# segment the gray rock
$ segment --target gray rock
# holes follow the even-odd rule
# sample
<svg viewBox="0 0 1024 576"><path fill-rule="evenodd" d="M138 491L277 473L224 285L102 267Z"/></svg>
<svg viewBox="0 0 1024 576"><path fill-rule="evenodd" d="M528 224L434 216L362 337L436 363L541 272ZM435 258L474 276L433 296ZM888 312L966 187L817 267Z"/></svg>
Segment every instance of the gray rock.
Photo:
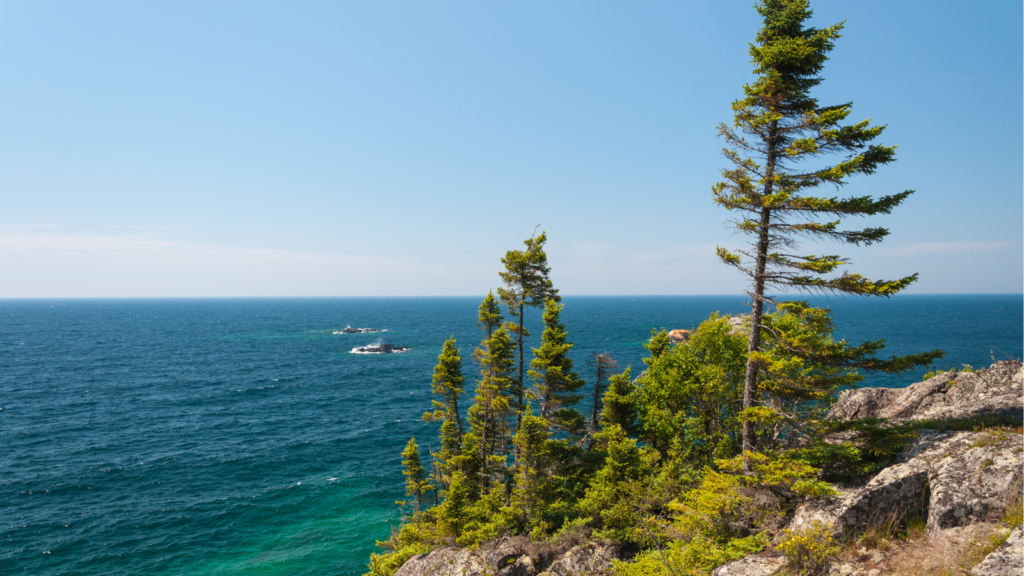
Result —
<svg viewBox="0 0 1024 576"><path fill-rule="evenodd" d="M531 542L527 537L504 538L487 543L476 550L471 550L446 547L411 558L397 571L395 576L535 576L542 574L549 576L575 576L611 574L611 559L622 559L617 548L590 543L581 544L566 550L566 546Z"/></svg>
<svg viewBox="0 0 1024 576"><path fill-rule="evenodd" d="M1024 571L1024 539L1022 539L1022 526L1017 526L1011 533L1007 540L996 550L987 556L983 561L973 568L971 572L971 576L1020 576Z"/></svg>
<svg viewBox="0 0 1024 576"><path fill-rule="evenodd" d="M995 513L1001 513L1012 496L1020 490L1024 460L1024 437L1018 434L1001 431L963 432L955 434L915 460L926 462L929 468L929 484L931 492L927 525L929 533L945 528L960 526L987 519Z"/></svg>
<svg viewBox="0 0 1024 576"><path fill-rule="evenodd" d="M794 514L787 527L791 530L803 530L811 528L816 524L824 526L834 526L841 511L847 509L860 490L839 488L839 496L820 500L807 500L799 504L795 510Z"/></svg>
<svg viewBox="0 0 1024 576"><path fill-rule="evenodd" d="M484 574L485 568L475 556L468 550L449 547L434 550L429 553L415 556L406 561L396 572L395 576L457 576L480 575ZM494 573L493 569L490 573Z"/></svg>
<svg viewBox="0 0 1024 576"><path fill-rule="evenodd" d="M779 573L788 561L784 556L750 556L729 563L719 567L712 571L712 576L768 576Z"/></svg>
<svg viewBox="0 0 1024 576"><path fill-rule="evenodd" d="M941 529L962 526L986 519L1002 510L1013 495L1021 489L1024 460L1024 436L1002 430L977 432L950 432L925 435L908 450L912 456L904 456L904 462L886 468L858 490L842 490L839 497L824 501L803 503L798 507L790 524L790 528L800 528L815 522L833 525L834 535L854 536L870 525L879 523L897 515L927 510L929 534Z"/></svg>
<svg viewBox="0 0 1024 576"><path fill-rule="evenodd" d="M614 549L589 543L573 547L559 559L552 563L547 572L554 576L578 576L610 573L612 566L611 560L620 558Z"/></svg>
<svg viewBox="0 0 1024 576"><path fill-rule="evenodd" d="M829 414L830 419L845 420L876 416L899 421L950 418L963 418L988 415L1024 417L1024 365L1016 361L1002 361L992 364L990 368L971 373L943 373L923 382L915 383L903 389L863 388L843 392Z"/></svg>
<svg viewBox="0 0 1024 576"><path fill-rule="evenodd" d="M525 545L528 541L522 538L513 539L509 538L496 541L491 546L482 548L480 552L484 564L492 568L492 573L502 573L503 570L511 568L521 557L525 555ZM508 576L521 576L519 575L509 574Z"/></svg>
<svg viewBox="0 0 1024 576"><path fill-rule="evenodd" d="M928 467L916 459L909 462L895 465L885 469L877 475L864 487L847 497L836 511L833 532L838 535L850 536L862 531L871 524L879 524L887 520L924 507L928 477Z"/></svg>

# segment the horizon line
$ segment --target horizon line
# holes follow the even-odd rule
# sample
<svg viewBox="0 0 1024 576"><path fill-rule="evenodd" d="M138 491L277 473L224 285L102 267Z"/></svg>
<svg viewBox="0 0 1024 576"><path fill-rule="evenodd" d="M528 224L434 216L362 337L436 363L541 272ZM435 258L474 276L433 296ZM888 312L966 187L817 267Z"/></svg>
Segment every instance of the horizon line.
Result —
<svg viewBox="0 0 1024 576"><path fill-rule="evenodd" d="M475 294L456 294L452 295L396 295L294 296L51 296L22 296L0 297L0 301L29 300L224 300L317 299L382 299L445 298L480 298ZM749 295L740 293L732 294L707 293L703 294L562 294L561 297L584 298L660 298L683 297L745 297ZM897 294L884 298L927 296L1024 296L1024 292L936 292L932 293ZM828 298L873 299L877 297L842 294L776 294L775 297L790 296L804 298L824 297Z"/></svg>

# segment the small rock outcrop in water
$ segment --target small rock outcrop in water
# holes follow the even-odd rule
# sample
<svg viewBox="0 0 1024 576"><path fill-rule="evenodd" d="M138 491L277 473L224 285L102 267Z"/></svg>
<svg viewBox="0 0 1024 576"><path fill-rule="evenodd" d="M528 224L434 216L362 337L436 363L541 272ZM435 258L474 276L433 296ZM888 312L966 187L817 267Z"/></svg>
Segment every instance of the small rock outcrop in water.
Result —
<svg viewBox="0 0 1024 576"><path fill-rule="evenodd" d="M346 327L346 328L339 330L334 331L333 334L353 334L374 333L386 331L381 329L363 328L358 328Z"/></svg>
<svg viewBox="0 0 1024 576"><path fill-rule="evenodd" d="M377 344L373 344L361 347L354 348L351 353L364 354L376 354L399 353L409 350L409 347L395 346L385 343L381 343Z"/></svg>
<svg viewBox="0 0 1024 576"><path fill-rule="evenodd" d="M396 572L395 576L572 576L592 575L597 576L611 574L611 559L623 559L623 555L615 548L590 542L577 545L554 545L533 543L527 537L503 538L486 544L475 550L445 547L412 557Z"/></svg>
<svg viewBox="0 0 1024 576"><path fill-rule="evenodd" d="M667 333L670 342L675 343L688 342L690 338L690 333L688 330L680 329L674 329Z"/></svg>

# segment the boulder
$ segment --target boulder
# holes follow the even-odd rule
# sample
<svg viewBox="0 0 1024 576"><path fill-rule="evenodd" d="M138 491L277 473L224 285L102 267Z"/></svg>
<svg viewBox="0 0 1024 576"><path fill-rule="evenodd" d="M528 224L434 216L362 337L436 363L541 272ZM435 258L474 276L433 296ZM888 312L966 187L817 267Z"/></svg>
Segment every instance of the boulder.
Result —
<svg viewBox="0 0 1024 576"><path fill-rule="evenodd" d="M611 548L596 545L591 543L573 547L560 558L551 564L547 571L551 576L579 576L611 573L612 564L611 559L619 559L617 552Z"/></svg>
<svg viewBox="0 0 1024 576"><path fill-rule="evenodd" d="M940 529L966 525L972 522L985 520L994 514L1001 513L1011 498L1021 490L1024 438L1019 434L1002 431L984 431L980 432L963 432L955 434L915 460L926 461L929 469L928 481L931 490L927 527L930 534Z"/></svg>
<svg viewBox="0 0 1024 576"><path fill-rule="evenodd" d="M833 526L833 535L847 537L856 535L872 525L915 511L927 512L927 531L932 534L939 530L966 525L988 519L1002 511L1013 496L1021 491L1024 462L1024 435L1004 430L976 432L926 432L901 455L902 462L884 469L860 489L841 489L839 496L827 500L806 502L798 506L789 525L790 529L804 528L816 522Z"/></svg>
<svg viewBox="0 0 1024 576"><path fill-rule="evenodd" d="M730 327L730 333L736 334L737 333L749 334L749 328L748 326L750 314L741 314L735 316L729 317L728 320Z"/></svg>
<svg viewBox="0 0 1024 576"><path fill-rule="evenodd" d="M502 538L485 544L475 550L446 547L413 557L406 561L394 576L539 576L576 576L610 574L612 568L611 559L623 559L619 549L590 542L575 546L535 543L523 536Z"/></svg>
<svg viewBox="0 0 1024 576"><path fill-rule="evenodd" d="M901 516L915 509L921 509L927 504L928 468L924 463L914 460L907 463L890 466L871 479L868 484L845 499L836 511L836 516L833 526L833 534L850 536L862 531L869 525L882 523L892 518Z"/></svg>
<svg viewBox="0 0 1024 576"><path fill-rule="evenodd" d="M991 415L1024 418L1024 365L1017 361L1002 361L973 373L941 373L923 382L916 383L902 389L868 388L844 391L829 413L829 419L848 420L873 416L899 421L937 419L956 419Z"/></svg>
<svg viewBox="0 0 1024 576"><path fill-rule="evenodd" d="M690 333L688 330L680 329L673 329L667 333L669 340L673 343L677 343L688 342L690 338Z"/></svg>
<svg viewBox="0 0 1024 576"><path fill-rule="evenodd" d="M1017 526L1011 533L1007 540L971 570L971 576L1020 576L1024 571L1024 539L1022 539L1022 526Z"/></svg>
<svg viewBox="0 0 1024 576"><path fill-rule="evenodd" d="M450 547L445 547L434 550L427 554L420 554L409 559L396 571L395 576L458 576L481 575L485 574L485 568L469 550Z"/></svg>

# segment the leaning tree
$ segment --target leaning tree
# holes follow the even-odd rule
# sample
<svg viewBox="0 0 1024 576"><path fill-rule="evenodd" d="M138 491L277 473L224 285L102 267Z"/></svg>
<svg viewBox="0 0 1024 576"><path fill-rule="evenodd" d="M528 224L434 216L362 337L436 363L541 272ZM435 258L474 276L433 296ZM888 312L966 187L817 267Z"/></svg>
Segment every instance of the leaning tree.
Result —
<svg viewBox="0 0 1024 576"><path fill-rule="evenodd" d="M880 166L895 160L895 147L872 144L886 126L872 126L868 120L846 125L852 104L821 106L810 91L822 81L820 74L834 41L840 37L842 22L822 29L804 26L812 14L807 0L766 0L755 6L764 23L750 49L756 81L743 87L744 96L733 103L734 124L719 124L719 133L727 145L723 152L734 167L723 171L723 180L712 188L714 202L739 216L732 220L739 232L752 238L748 248L733 250L717 247L718 257L738 269L751 278L751 315L743 400L744 410L752 410L756 403L759 366L755 356L762 346L762 318L768 290L775 289L890 297L916 281L917 274L894 280L872 280L839 268L850 262L840 255L799 255L799 240L823 240L865 246L880 242L889 232L880 226L850 231L840 227L844 217L887 214L914 192L910 190L876 199L869 196L831 197L812 195L819 186L841 188L853 175L873 173ZM743 427L743 454L753 449L754 423L748 416ZM842 156L836 162L828 162L829 155Z"/></svg>

